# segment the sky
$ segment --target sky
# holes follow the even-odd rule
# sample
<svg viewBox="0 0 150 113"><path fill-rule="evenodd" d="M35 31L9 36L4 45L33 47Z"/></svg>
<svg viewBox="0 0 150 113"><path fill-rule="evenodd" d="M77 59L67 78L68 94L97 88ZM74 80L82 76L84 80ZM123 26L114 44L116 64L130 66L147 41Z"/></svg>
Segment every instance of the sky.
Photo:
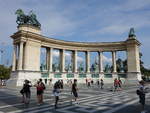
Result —
<svg viewBox="0 0 150 113"><path fill-rule="evenodd" d="M15 11L20 8L27 14L32 10L37 16L38 21L41 23L42 35L53 38L58 39L70 41L89 42L107 42L124 41L127 39L130 27L134 27L137 38L141 43L140 51L143 53L142 59L145 67L150 68L150 62L149 58L150 54L149 50L150 46L150 37L149 39L150 33L149 31L150 27L150 0L0 0L0 49L3 49L4 51L3 55L0 56L3 63L11 62L12 56L11 58L12 50L12 40L10 36L17 31L17 28Z"/></svg>

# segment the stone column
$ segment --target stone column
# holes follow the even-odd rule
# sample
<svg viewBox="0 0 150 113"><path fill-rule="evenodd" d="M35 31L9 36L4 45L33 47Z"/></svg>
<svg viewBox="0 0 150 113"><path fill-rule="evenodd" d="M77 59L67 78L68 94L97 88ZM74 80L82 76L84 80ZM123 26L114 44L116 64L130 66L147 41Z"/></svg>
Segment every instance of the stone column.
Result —
<svg viewBox="0 0 150 113"><path fill-rule="evenodd" d="M88 51L86 51L86 72L89 73L90 71L90 52Z"/></svg>
<svg viewBox="0 0 150 113"><path fill-rule="evenodd" d="M127 59L128 73L128 77L127 75L128 80L141 80L141 74L140 67L140 63L139 50L140 42L137 41L139 40L133 39L128 39L127 42Z"/></svg>
<svg viewBox="0 0 150 113"><path fill-rule="evenodd" d="M46 48L46 70L49 70L50 62L50 48Z"/></svg>
<svg viewBox="0 0 150 113"><path fill-rule="evenodd" d="M113 69L113 73L114 73L118 72L116 70L116 52L114 50L112 53L112 59Z"/></svg>
<svg viewBox="0 0 150 113"><path fill-rule="evenodd" d="M102 52L98 52L99 56L99 72L102 73L103 73L103 53Z"/></svg>
<svg viewBox="0 0 150 113"><path fill-rule="evenodd" d="M73 59L72 57L73 61L73 72L76 73L77 71L77 51L75 51L77 50L73 51Z"/></svg>
<svg viewBox="0 0 150 113"><path fill-rule="evenodd" d="M49 55L49 72L52 72L52 67L53 55L53 48L50 48Z"/></svg>
<svg viewBox="0 0 150 113"><path fill-rule="evenodd" d="M29 41L28 40L25 44L24 49L24 54L22 55L24 55L23 59L24 59L23 65L23 69L25 70L34 71L40 71L40 50L41 46L40 43Z"/></svg>
<svg viewBox="0 0 150 113"><path fill-rule="evenodd" d="M15 71L16 69L16 62L17 50L17 45L14 44L13 51L13 60L12 67L12 71Z"/></svg>
<svg viewBox="0 0 150 113"><path fill-rule="evenodd" d="M132 46L134 47L131 46L127 48L127 58L128 72L140 72L140 61L139 54L139 50L138 46Z"/></svg>
<svg viewBox="0 0 150 113"><path fill-rule="evenodd" d="M27 47L28 49L28 42L25 43L24 52L24 62L23 66L24 70L27 70L28 67L27 64L28 50Z"/></svg>
<svg viewBox="0 0 150 113"><path fill-rule="evenodd" d="M19 54L18 65L18 70L22 70L23 65L22 67L23 61L23 42L20 42L19 50Z"/></svg>
<svg viewBox="0 0 150 113"><path fill-rule="evenodd" d="M63 49L61 50L60 51L60 60L61 58L60 62L61 66L60 66L61 68L61 72L65 72L65 50Z"/></svg>

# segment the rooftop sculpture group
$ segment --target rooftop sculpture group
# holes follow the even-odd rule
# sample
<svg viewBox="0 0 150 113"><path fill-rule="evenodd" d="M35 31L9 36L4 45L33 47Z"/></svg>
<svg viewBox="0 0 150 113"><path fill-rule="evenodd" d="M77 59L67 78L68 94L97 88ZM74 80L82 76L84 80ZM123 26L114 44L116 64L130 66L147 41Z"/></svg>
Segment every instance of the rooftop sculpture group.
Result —
<svg viewBox="0 0 150 113"><path fill-rule="evenodd" d="M129 38L132 37L133 38L134 37L135 38L136 37L135 33L134 28L130 28L129 34Z"/></svg>
<svg viewBox="0 0 150 113"><path fill-rule="evenodd" d="M30 11L28 15L25 15L22 9L18 9L15 13L17 16L16 24L17 23L19 25L26 25L24 24L29 25L30 25L40 28L41 26L41 25L36 18L36 15L32 12L34 11Z"/></svg>

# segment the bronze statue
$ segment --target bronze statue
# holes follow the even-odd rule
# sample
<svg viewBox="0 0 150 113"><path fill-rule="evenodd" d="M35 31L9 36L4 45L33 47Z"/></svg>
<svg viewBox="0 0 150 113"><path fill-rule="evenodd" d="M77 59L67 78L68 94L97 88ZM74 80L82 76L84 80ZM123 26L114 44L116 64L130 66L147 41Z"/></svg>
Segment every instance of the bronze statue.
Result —
<svg viewBox="0 0 150 113"><path fill-rule="evenodd" d="M25 15L22 9L18 9L15 13L17 16L16 24L17 23L19 25L31 25L37 27L39 27L40 29L41 25L36 18L36 15L32 12L34 11L30 11L29 14L30 15Z"/></svg>
<svg viewBox="0 0 150 113"><path fill-rule="evenodd" d="M129 37L136 37L135 33L134 28L130 28L129 35Z"/></svg>

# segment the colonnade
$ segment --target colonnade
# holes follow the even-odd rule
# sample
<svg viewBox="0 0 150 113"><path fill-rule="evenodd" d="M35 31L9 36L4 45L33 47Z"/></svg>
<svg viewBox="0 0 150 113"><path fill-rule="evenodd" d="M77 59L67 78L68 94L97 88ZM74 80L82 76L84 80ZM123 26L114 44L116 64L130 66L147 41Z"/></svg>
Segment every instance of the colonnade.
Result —
<svg viewBox="0 0 150 113"><path fill-rule="evenodd" d="M140 64L139 51L140 42L137 40L135 35L129 35L129 36L125 41L115 42L107 42L103 43L99 42L74 42L68 41L58 40L51 38L46 37L41 35L41 31L40 28L28 25L22 25L18 26L18 31L11 36L13 40L13 56L12 69L11 76L10 81L11 79L10 85L16 83L17 83L18 86L22 84L23 79L28 79L34 81L34 79L37 79L41 77L40 66L40 55L41 51L40 51L42 47L46 48L46 67L49 73L53 73L52 65L53 63L53 50L57 48L60 52L60 67L61 67L60 71L63 75L64 74L68 72L65 72L65 51L72 51L72 62L73 70L72 70L74 74L79 74L77 67L77 53L80 52L85 52L85 56L86 70L85 74L91 75L90 74L90 52L98 52L99 74L104 74L103 69L103 52L112 52L112 62L113 70L112 74L115 75L117 74L116 57L116 52L119 51L126 51L127 55L127 77L126 79L132 82L137 79L137 77L141 78Z"/></svg>
<svg viewBox="0 0 150 113"><path fill-rule="evenodd" d="M26 50L26 46L27 46L25 42L21 42L18 44L14 44L13 56L12 71L21 70L27 70L26 68L25 64L27 53L25 52ZM53 52L54 48L50 47L46 47L46 68L49 72L53 72L52 66L53 62ZM65 71L65 51L67 50L63 49L59 49L60 53L60 72L64 73ZM73 73L78 73L77 68L77 55L78 51L77 50L73 50L75 51L72 51L72 55L70 56L72 56ZM103 53L102 51L98 51L99 70L99 73L103 73L104 72L103 67ZM90 73L90 51L85 51L85 56L86 60L85 58L86 64L86 73ZM111 51L112 55L112 59L113 73L114 73L118 72L116 70L116 51ZM39 70L40 72L40 68L39 66ZM28 71L32 71L30 70L28 70Z"/></svg>

